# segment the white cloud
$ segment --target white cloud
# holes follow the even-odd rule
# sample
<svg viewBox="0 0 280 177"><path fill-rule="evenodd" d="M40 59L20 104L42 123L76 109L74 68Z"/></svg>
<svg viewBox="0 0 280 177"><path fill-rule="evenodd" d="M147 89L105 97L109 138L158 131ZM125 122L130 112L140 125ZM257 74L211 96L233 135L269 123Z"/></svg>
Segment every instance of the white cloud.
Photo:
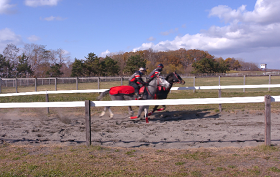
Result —
<svg viewBox="0 0 280 177"><path fill-rule="evenodd" d="M194 35L186 34L183 36L178 36L171 41L162 41L156 44L152 43L144 43L139 47L134 49L133 51L142 50L150 48L160 51L173 50L177 50L181 48L190 49L198 49L206 51L214 55L220 55L229 54L240 54L245 52L249 52L269 49L270 48L275 47L280 49L280 1L268 0L257 0L254 11L247 11L245 5L240 6L238 9L232 9L226 6L218 6L211 9L209 16L216 16L228 24L221 27L215 26L210 27L208 30L203 30L199 33ZM170 31L165 33L170 34Z"/></svg>
<svg viewBox="0 0 280 177"><path fill-rule="evenodd" d="M107 51L101 53L100 56L100 57L104 57L108 56L111 52L109 50L105 50Z"/></svg>
<svg viewBox="0 0 280 177"><path fill-rule="evenodd" d="M35 42L41 39L37 36L33 35L29 37L28 36L28 40L31 42Z"/></svg>
<svg viewBox="0 0 280 177"><path fill-rule="evenodd" d="M15 12L11 9L15 6L17 5L13 4L13 5L8 3L10 3L10 0L0 0L0 14L9 14Z"/></svg>
<svg viewBox="0 0 280 177"><path fill-rule="evenodd" d="M56 6L60 0L25 0L25 5L28 6L34 7L41 6Z"/></svg>
<svg viewBox="0 0 280 177"><path fill-rule="evenodd" d="M172 29L164 32L159 33L162 35L166 36L170 34L178 31L178 28L173 29L175 30Z"/></svg>
<svg viewBox="0 0 280 177"><path fill-rule="evenodd" d="M21 37L21 36L15 34L14 32L7 28L0 30L0 52L2 52L7 45L7 44L11 44L18 45L23 43Z"/></svg>
<svg viewBox="0 0 280 177"><path fill-rule="evenodd" d="M151 36L152 37L150 37L146 40L151 41L155 41L156 39L155 38Z"/></svg>
<svg viewBox="0 0 280 177"><path fill-rule="evenodd" d="M59 21L65 20L67 18L58 17L60 16L54 17L55 16L52 16L43 18L40 17L41 20L52 21L56 20Z"/></svg>

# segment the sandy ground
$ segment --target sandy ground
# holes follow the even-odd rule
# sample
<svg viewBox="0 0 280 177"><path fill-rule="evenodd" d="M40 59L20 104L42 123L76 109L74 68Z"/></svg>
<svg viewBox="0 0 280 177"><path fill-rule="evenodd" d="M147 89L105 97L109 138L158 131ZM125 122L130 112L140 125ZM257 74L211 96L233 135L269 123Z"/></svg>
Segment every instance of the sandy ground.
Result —
<svg viewBox="0 0 280 177"><path fill-rule="evenodd" d="M264 123L264 114L261 112L249 113L245 111L232 113L223 112L218 114L209 112L171 111L173 112L164 111L158 112L150 116L150 122L147 124L144 119L131 120L123 115L117 114L112 120L106 114L102 119L96 116L92 116L92 144L96 145L116 147L148 147L160 149L174 148L179 149L183 149L203 147L238 147L255 146L264 144L264 134L265 130ZM18 112L12 112L6 113L0 112L0 144L6 143L21 144L61 144L70 145L85 144L85 121L83 115L77 116L73 115L69 116L38 116L30 114L25 115ZM272 121L272 130L271 136L273 145L280 145L280 113L272 113L271 117Z"/></svg>

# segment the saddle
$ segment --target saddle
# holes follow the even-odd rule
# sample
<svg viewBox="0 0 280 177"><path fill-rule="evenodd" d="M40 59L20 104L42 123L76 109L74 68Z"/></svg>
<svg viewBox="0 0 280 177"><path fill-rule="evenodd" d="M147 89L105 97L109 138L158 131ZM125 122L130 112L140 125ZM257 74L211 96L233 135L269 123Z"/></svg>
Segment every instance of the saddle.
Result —
<svg viewBox="0 0 280 177"><path fill-rule="evenodd" d="M143 95L145 91L145 86L142 86L139 90L139 95ZM165 87L159 86L157 88L158 91L164 91L167 89ZM153 99L157 99L157 95L155 94L153 98Z"/></svg>
<svg viewBox="0 0 280 177"><path fill-rule="evenodd" d="M134 87L130 86L114 86L116 87L111 87L109 93L110 95L125 94L134 94L135 90Z"/></svg>

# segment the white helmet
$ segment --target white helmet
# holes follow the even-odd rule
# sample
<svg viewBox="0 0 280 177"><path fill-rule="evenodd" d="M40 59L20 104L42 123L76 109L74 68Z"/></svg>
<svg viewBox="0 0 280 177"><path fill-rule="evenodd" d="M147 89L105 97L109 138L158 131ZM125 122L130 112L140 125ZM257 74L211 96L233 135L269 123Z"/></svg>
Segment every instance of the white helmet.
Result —
<svg viewBox="0 0 280 177"><path fill-rule="evenodd" d="M138 69L140 70L138 71L146 71L146 69L142 67Z"/></svg>

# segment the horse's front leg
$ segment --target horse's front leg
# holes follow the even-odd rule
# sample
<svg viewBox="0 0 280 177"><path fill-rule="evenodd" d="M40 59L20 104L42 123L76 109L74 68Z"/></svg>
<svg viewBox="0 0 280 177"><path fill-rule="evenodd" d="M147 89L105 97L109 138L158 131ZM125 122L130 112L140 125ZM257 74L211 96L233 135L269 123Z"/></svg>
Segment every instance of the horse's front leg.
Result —
<svg viewBox="0 0 280 177"><path fill-rule="evenodd" d="M155 105L157 106L154 106L153 110L149 113L148 112L148 116L152 115L157 109L159 105Z"/></svg>
<svg viewBox="0 0 280 177"><path fill-rule="evenodd" d="M148 116L148 108L144 108L145 113L145 117L146 123L149 123Z"/></svg>
<svg viewBox="0 0 280 177"><path fill-rule="evenodd" d="M144 110L146 109L147 112L149 108L149 106L140 106L138 112L137 118L139 118Z"/></svg>

